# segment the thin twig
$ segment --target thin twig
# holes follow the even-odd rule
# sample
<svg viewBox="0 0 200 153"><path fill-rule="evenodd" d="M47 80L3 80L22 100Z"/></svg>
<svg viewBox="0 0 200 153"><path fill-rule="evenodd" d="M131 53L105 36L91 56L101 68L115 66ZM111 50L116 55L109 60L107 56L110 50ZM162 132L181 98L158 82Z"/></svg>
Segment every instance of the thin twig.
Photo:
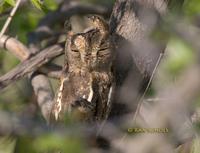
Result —
<svg viewBox="0 0 200 153"><path fill-rule="evenodd" d="M140 98L140 99L137 106L133 119L133 123L136 123L136 119L140 111L141 105L142 107L143 100L152 82L155 75L155 73L163 56L165 54L161 52L159 56L155 66L154 68L151 76L145 89L145 90ZM127 134L124 134L122 137L120 142L122 143L125 138L126 138Z"/></svg>
<svg viewBox="0 0 200 153"><path fill-rule="evenodd" d="M6 31L6 30L8 27L12 19L12 18L16 12L18 8L21 1L22 0L18 0L16 3L16 4L12 10L10 14L3 27L0 33L0 39Z"/></svg>
<svg viewBox="0 0 200 153"><path fill-rule="evenodd" d="M159 57L158 58L157 62L154 68L151 76L146 87L144 92L141 97L137 106L136 111L134 115L133 121L135 124L137 116L139 114L142 103L145 96L152 82L155 75L155 73L163 56L164 54L165 53L160 53Z"/></svg>

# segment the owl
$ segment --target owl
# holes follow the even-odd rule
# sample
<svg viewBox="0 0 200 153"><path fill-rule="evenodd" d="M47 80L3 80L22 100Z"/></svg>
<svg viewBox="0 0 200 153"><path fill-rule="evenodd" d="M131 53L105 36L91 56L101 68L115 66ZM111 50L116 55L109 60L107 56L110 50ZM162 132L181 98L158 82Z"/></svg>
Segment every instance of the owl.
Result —
<svg viewBox="0 0 200 153"><path fill-rule="evenodd" d="M89 20L91 23L91 28L86 29L83 33L75 33L71 30L71 26L68 25L69 30L67 35L67 39L65 47L64 63L60 86L56 96L54 105L52 111L52 116L57 120L63 120L66 113L71 114L77 116L79 120L88 121L98 121L105 120L108 116L111 107L114 84L115 84L114 69L113 62L115 58L114 46L111 37L109 33L109 27L107 23L101 17L97 16L88 16Z"/></svg>

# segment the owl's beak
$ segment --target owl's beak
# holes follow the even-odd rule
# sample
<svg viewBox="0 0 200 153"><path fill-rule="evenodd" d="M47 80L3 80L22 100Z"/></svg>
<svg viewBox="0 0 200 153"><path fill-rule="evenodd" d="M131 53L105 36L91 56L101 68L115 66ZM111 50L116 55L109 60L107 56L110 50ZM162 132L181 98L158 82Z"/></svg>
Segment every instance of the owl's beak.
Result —
<svg viewBox="0 0 200 153"><path fill-rule="evenodd" d="M87 15L87 18L92 21L96 20L95 19L95 16L93 15Z"/></svg>

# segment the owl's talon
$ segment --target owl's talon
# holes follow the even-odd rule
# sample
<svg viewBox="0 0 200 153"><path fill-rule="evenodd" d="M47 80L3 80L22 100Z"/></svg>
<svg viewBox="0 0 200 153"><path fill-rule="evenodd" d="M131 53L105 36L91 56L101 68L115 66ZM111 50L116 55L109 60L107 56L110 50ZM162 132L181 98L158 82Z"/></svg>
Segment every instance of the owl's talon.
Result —
<svg viewBox="0 0 200 153"><path fill-rule="evenodd" d="M95 104L90 102L85 99L79 99L81 100L76 100L72 105L73 108L82 108L86 110L93 110L95 106Z"/></svg>

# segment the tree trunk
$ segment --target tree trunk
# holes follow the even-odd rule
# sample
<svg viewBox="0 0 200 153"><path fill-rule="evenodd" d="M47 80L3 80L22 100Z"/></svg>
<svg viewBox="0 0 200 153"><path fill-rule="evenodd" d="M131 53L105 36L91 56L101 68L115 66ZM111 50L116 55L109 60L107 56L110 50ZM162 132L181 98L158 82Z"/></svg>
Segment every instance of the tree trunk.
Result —
<svg viewBox="0 0 200 153"><path fill-rule="evenodd" d="M159 43L154 42L149 36L152 31L158 24L159 20L159 16L164 15L167 10L167 0L117 0L114 5L112 14L110 20L110 31L113 36L116 47L117 55L116 66L117 86L114 103L115 103L112 111L111 116L116 115L120 115L125 112L129 111L125 107L123 112L121 107L129 104L129 108L133 108L131 111L135 111L136 107L141 96L140 93L143 93L147 85L160 56L164 52L165 44ZM120 111L117 109L120 108Z"/></svg>

